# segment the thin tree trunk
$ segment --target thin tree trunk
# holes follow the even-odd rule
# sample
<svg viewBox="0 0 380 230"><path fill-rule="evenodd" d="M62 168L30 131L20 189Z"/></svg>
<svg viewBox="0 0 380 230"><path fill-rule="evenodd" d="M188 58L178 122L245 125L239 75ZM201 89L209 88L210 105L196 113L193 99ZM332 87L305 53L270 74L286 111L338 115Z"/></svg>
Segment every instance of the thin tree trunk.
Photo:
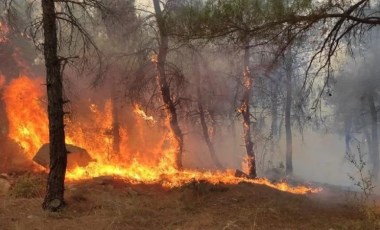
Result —
<svg viewBox="0 0 380 230"><path fill-rule="evenodd" d="M210 139L214 142L215 142L217 131L217 124L215 112L211 109L208 110L208 111L212 124L212 131L210 137Z"/></svg>
<svg viewBox="0 0 380 230"><path fill-rule="evenodd" d="M347 116L346 115L344 121L345 137L346 151L347 153L351 153L351 149L350 145L351 141L351 118L350 118Z"/></svg>
<svg viewBox="0 0 380 230"><path fill-rule="evenodd" d="M0 84L0 145L4 147L2 148L6 148L7 139L8 127L8 120L6 115L4 99L3 100L4 93L2 89ZM0 158L1 163L0 164L0 168L6 171L8 170L9 164L8 160L9 156L9 155L8 151L5 151L1 153Z"/></svg>
<svg viewBox="0 0 380 230"><path fill-rule="evenodd" d="M113 96L112 105L112 117L113 121L112 126L113 146L113 153L115 154L119 154L120 152L120 126L118 113L119 113L117 101L115 98L117 97L115 96Z"/></svg>
<svg viewBox="0 0 380 230"><path fill-rule="evenodd" d="M293 173L292 151L292 137L291 122L291 118L292 96L292 64L290 58L292 57L288 57L286 61L286 80L287 78L286 87L287 91L286 95L285 114L285 119L286 141L286 174L289 175Z"/></svg>
<svg viewBox="0 0 380 230"><path fill-rule="evenodd" d="M372 142L372 138L370 134L367 129L367 127L365 127L363 131L364 136L367 142L367 145L368 151L370 155L370 160L372 161L373 152L372 147L373 147Z"/></svg>
<svg viewBox="0 0 380 230"><path fill-rule="evenodd" d="M233 143L235 144L237 143L236 132L235 115L236 111L235 107L236 108L238 103L238 99L240 84L236 84L236 85L233 102L232 103L232 107L233 109L229 114L231 130L231 134L233 139Z"/></svg>
<svg viewBox="0 0 380 230"><path fill-rule="evenodd" d="M277 95L279 90L278 88L278 84L275 82L274 81L272 88L273 86L273 92L274 94L271 101L271 116L272 120L271 127L272 136L273 140L278 140L278 101L278 95Z"/></svg>
<svg viewBox="0 0 380 230"><path fill-rule="evenodd" d="M168 52L168 37L166 32L165 23L162 14L159 0L153 0L157 23L160 34L160 45L158 54L155 62L157 70L157 81L160 88L163 101L165 105L166 110L170 127L177 145L176 148L176 169L182 169L183 134L179 126L176 109L171 97L170 88L167 81L165 70L165 65L166 59Z"/></svg>
<svg viewBox="0 0 380 230"><path fill-rule="evenodd" d="M244 68L243 79L244 87L242 103L240 108L243 118L243 125L244 139L247 157L248 169L248 176L252 178L257 178L256 166L256 162L255 155L253 148L253 143L251 137L250 103L251 91L252 91L253 81L250 70L250 60L249 62L250 56L249 43L245 46L244 59Z"/></svg>
<svg viewBox="0 0 380 230"><path fill-rule="evenodd" d="M57 54L57 30L54 0L42 0L42 19L44 35L44 52L46 71L46 76L48 103L49 136L50 158L50 170L47 185L47 193L43 203L43 207L45 210L56 211L64 206L64 184L67 161L67 153L65 143L63 100L63 90L60 61Z"/></svg>
<svg viewBox="0 0 380 230"><path fill-rule="evenodd" d="M278 86L277 82L271 82L272 93L273 95L271 99L271 142L270 151L273 153L275 153L275 148L278 143L279 139L279 136L278 131L279 133L278 126ZM263 162L265 162L265 159L263 159Z"/></svg>
<svg viewBox="0 0 380 230"><path fill-rule="evenodd" d="M379 167L379 150L378 131L378 124L377 112L374 99L373 92L371 92L368 97L368 99L370 110L371 120L372 138L372 147L371 160L373 164L373 173L376 179L377 177L378 179Z"/></svg>
<svg viewBox="0 0 380 230"><path fill-rule="evenodd" d="M218 158L209 134L207 124L205 119L205 115L204 111L203 106L200 100L198 98L198 107L200 115L200 119L203 133L204 138L209 150L210 155L213 161L217 168L221 169L223 167Z"/></svg>
<svg viewBox="0 0 380 230"><path fill-rule="evenodd" d="M201 83L201 74L199 70L199 62L197 59L196 67L196 71L195 75L197 83L197 89L198 107L201 124L202 128L203 136L209 150L210 156L213 162L216 166L216 167L220 169L223 168L223 167L218 158L216 154L216 152L213 143L209 134L208 128L205 117L205 113L202 102Z"/></svg>

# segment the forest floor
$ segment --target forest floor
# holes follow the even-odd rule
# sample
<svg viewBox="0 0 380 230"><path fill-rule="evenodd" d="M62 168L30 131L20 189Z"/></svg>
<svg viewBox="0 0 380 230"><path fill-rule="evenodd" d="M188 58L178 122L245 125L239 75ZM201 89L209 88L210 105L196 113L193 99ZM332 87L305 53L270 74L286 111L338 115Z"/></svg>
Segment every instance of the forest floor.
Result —
<svg viewBox="0 0 380 230"><path fill-rule="evenodd" d="M34 185L44 186L44 181L38 178L27 177L22 180L22 186L16 186L7 194L0 197L0 230L38 230L47 229L51 230L84 229L96 230L119 229L127 230L132 229L198 229L202 230L213 229L233 230L248 229L252 230L267 229L324 229L328 230L343 229L369 229L369 223L354 203L354 198L342 189L327 187L321 192L317 194L296 195L280 191L261 185L243 183L236 185L213 185L206 183L190 183L180 188L166 189L158 185L132 185L120 180L109 178L99 178L78 183L68 183L66 190L67 207L61 212L57 213L44 212L41 207L43 193Z"/></svg>

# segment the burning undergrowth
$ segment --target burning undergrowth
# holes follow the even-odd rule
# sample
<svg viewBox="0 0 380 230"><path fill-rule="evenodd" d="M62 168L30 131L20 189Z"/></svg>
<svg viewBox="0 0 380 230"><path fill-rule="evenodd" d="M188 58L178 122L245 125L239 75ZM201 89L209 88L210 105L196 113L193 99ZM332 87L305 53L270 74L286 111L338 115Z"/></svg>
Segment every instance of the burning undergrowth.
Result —
<svg viewBox="0 0 380 230"><path fill-rule="evenodd" d="M113 118L113 100L107 100L101 105L94 103L90 99L84 104L76 105L81 109L81 113L66 117L66 143L86 150L93 160L84 165L76 165L73 161L66 174L66 181L77 181L104 176L110 176L136 184L159 184L168 188L178 187L193 181L206 181L212 184L224 183L229 184L237 184L243 182L261 184L283 191L299 194L320 192L320 190L305 186L291 186L284 182L274 184L266 179L249 179L235 176L235 170L217 171L183 170L177 170L175 166L175 157L176 145L170 132L166 129L167 125L165 120L161 121L153 116L148 114L138 105L131 106L125 113L132 114L132 122L121 122L117 124L117 132L115 132L115 122ZM48 132L45 94L42 79L25 76L21 76L4 85L4 97L6 112L9 123L9 137L21 146L26 160L31 161L39 148L48 142ZM42 171L46 169L34 163L34 170Z"/></svg>

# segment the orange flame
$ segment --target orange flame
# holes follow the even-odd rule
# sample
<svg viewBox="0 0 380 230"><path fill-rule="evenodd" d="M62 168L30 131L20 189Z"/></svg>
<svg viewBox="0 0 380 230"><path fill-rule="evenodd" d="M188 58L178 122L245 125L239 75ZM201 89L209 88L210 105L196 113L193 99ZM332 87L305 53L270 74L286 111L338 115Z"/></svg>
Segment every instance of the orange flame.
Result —
<svg viewBox="0 0 380 230"><path fill-rule="evenodd" d="M145 113L144 109L143 111L137 103L134 107L134 112L142 118L147 121L149 121L153 123L156 123L156 121L153 116L149 116Z"/></svg>
<svg viewBox="0 0 380 230"><path fill-rule="evenodd" d="M48 120L45 110L43 108L47 106L43 101L44 94L42 90L42 83L39 79L33 80L25 76L22 76L12 81L11 81L9 85L5 87L4 95L4 99L6 103L6 112L9 119L9 137L17 142L24 150L28 159L32 159L34 154L38 149L41 146L48 141L48 126L46 125Z"/></svg>
<svg viewBox="0 0 380 230"><path fill-rule="evenodd" d="M145 122L136 122L134 129L139 129L140 135L134 135L127 133L127 127L122 124L119 131L120 139L120 153L116 154L112 150L114 139L114 131L112 116L112 101L108 100L103 106L95 104L86 104L84 112L65 119L66 125L66 142L86 149L95 160L85 167L77 167L67 171L66 180L73 181L103 176L113 176L122 178L132 183L145 183L150 184L159 183L166 187L176 187L192 181L205 180L214 184L220 183L235 184L242 182L261 184L283 191L300 194L320 191L320 189L313 189L305 186L293 187L285 183L274 184L265 179L248 179L235 177L233 171L218 172L189 170L178 171L175 167L175 157L176 145L172 134L167 131L163 132L158 125L147 127ZM48 128L44 88L40 78L32 79L22 75L5 86L4 98L6 106L6 111L9 121L9 137L16 141L24 149L26 157L30 160L42 145L48 141ZM133 113L140 115L135 117L137 121L142 120L155 121L153 117L148 115L136 105ZM134 138L140 138L134 141L141 147L137 150L131 150L131 144ZM154 132L160 133L159 137L149 137Z"/></svg>

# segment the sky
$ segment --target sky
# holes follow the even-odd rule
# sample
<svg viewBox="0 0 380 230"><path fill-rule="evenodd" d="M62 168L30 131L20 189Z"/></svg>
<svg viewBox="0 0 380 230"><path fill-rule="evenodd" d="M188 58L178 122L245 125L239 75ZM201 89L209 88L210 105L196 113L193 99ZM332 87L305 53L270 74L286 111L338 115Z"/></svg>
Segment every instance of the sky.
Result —
<svg viewBox="0 0 380 230"><path fill-rule="evenodd" d="M152 0L136 0L136 5L138 9L148 10L149 11L153 11L153 7Z"/></svg>

